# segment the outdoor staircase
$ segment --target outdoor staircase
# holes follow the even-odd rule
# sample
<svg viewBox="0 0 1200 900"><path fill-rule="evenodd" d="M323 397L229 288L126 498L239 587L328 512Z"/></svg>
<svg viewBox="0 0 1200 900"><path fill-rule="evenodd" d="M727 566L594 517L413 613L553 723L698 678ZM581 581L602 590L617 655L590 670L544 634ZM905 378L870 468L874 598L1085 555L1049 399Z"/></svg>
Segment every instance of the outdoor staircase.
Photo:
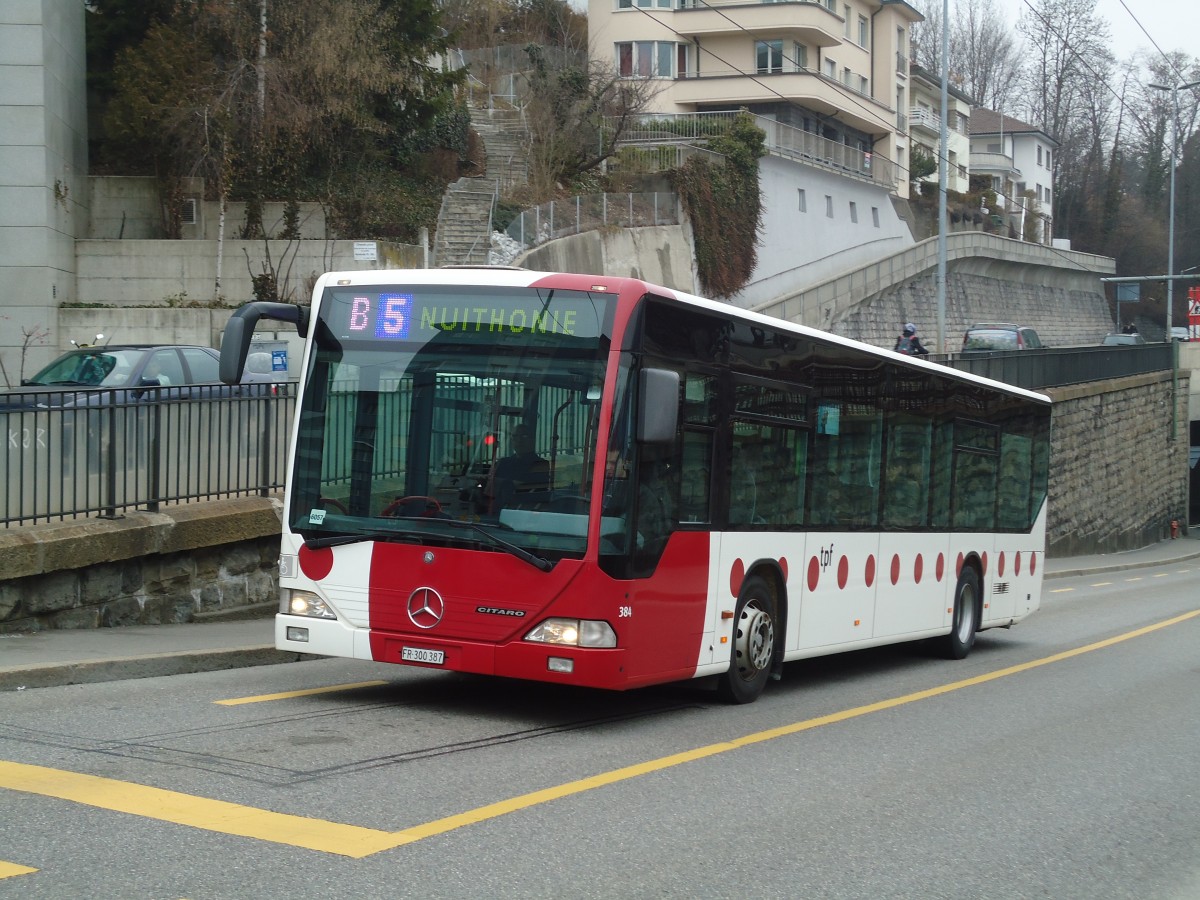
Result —
<svg viewBox="0 0 1200 900"><path fill-rule="evenodd" d="M449 187L443 197L433 251L433 264L437 266L458 265L486 265L489 261L493 204L497 197L528 181L528 135L519 110L482 109L472 105L470 111L472 127L482 138L486 155L486 176L461 178Z"/></svg>
<svg viewBox="0 0 1200 900"><path fill-rule="evenodd" d="M487 265L491 243L491 215L498 188L496 180L484 177L464 177L450 185L443 197L434 245L433 262L434 266L461 265Z"/></svg>
<svg viewBox="0 0 1200 900"><path fill-rule="evenodd" d="M480 135L484 145L486 156L486 170L488 177L497 179L502 194L528 182L529 168L529 134L520 110L481 108L471 105L469 109L472 128Z"/></svg>

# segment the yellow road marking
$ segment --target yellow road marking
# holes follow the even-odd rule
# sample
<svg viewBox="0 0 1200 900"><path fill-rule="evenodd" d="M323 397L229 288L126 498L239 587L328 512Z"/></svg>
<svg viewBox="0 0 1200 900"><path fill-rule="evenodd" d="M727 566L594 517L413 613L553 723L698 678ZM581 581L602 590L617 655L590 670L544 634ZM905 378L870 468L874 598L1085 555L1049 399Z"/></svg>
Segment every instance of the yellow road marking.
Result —
<svg viewBox="0 0 1200 900"><path fill-rule="evenodd" d="M1072 592L1076 589L1072 588L1062 588L1058 589L1053 589L1048 592L1055 593Z"/></svg>
<svg viewBox="0 0 1200 900"><path fill-rule="evenodd" d="M265 810L117 780L37 766L0 761L0 787L21 791L221 833L236 835L354 857L366 856L393 845L387 832Z"/></svg>
<svg viewBox="0 0 1200 900"><path fill-rule="evenodd" d="M1110 586L1114 583L1110 582L1102 582L1100 583L1095 583L1090 586L1092 587Z"/></svg>
<svg viewBox="0 0 1200 900"><path fill-rule="evenodd" d="M395 832L389 832L273 812L120 781L41 767L0 761L0 788L22 791L214 831L357 858L370 855L546 803L755 744L858 718L997 680L1103 649L1200 616L1199 608L1173 618L1071 650L909 694L770 729L613 770L507 799Z"/></svg>
<svg viewBox="0 0 1200 900"><path fill-rule="evenodd" d="M1160 573L1152 576L1152 577L1157 578L1169 577L1169 573Z"/></svg>
<svg viewBox="0 0 1200 900"><path fill-rule="evenodd" d="M371 681L276 693L214 701L218 705L232 706L329 693L384 685L389 682L382 680Z"/></svg>
<svg viewBox="0 0 1200 900"><path fill-rule="evenodd" d="M10 863L0 860L0 879L3 879L16 876L35 873L37 869Z"/></svg>
<svg viewBox="0 0 1200 900"><path fill-rule="evenodd" d="M1144 579L1140 576L1134 577L1123 579L1127 582L1136 582Z"/></svg>

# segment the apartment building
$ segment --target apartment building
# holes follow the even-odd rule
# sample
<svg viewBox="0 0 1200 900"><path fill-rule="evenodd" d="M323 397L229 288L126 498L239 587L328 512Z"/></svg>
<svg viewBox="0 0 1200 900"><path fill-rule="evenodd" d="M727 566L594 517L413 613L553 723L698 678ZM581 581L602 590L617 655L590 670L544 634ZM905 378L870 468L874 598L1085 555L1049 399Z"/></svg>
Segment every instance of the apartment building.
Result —
<svg viewBox="0 0 1200 900"><path fill-rule="evenodd" d="M978 108L973 111L970 124L970 167L972 174L989 177L1000 209L1005 210L1010 223L1018 235L1028 234L1027 220L1034 216L1034 235L1039 242L1047 244L1051 242L1053 215L1053 160L1059 144L1038 127L988 109Z"/></svg>
<svg viewBox="0 0 1200 900"><path fill-rule="evenodd" d="M812 135L809 155L815 160L837 160L842 168L860 175L886 176L890 189L907 198L907 120L911 94L909 69L910 27L924 17L903 0L786 0L777 3L753 0L590 0L588 10L591 58L613 65L622 77L656 79L662 83L648 111L659 114L686 114L747 109L763 119Z"/></svg>
<svg viewBox="0 0 1200 900"><path fill-rule="evenodd" d="M913 63L910 70L912 101L908 117L908 127L911 144L933 159L938 159L941 137L941 76ZM951 83L947 87L947 190L967 194L970 180L970 130L972 99ZM935 185L939 184L939 172L922 179Z"/></svg>

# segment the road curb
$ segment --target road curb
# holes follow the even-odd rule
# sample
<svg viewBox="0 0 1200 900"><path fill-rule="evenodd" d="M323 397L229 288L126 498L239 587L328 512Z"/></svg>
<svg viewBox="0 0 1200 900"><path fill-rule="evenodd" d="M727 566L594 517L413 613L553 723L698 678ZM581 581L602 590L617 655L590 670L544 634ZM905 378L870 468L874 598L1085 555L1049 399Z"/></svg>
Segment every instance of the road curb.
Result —
<svg viewBox="0 0 1200 900"><path fill-rule="evenodd" d="M280 651L271 644L230 650L212 650L166 653L122 658L59 663L37 666L0 668L0 691L22 690L28 688L48 687L204 672L318 659L317 655Z"/></svg>

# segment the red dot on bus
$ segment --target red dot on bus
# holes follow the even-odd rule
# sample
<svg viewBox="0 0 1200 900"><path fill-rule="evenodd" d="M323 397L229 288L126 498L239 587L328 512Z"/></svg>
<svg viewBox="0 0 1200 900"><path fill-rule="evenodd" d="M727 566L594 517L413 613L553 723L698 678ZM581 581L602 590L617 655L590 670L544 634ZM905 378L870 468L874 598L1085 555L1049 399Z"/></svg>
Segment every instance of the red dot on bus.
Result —
<svg viewBox="0 0 1200 900"><path fill-rule="evenodd" d="M900 573L900 559L898 554L894 554L891 563L891 581L893 585L898 584Z"/></svg>
<svg viewBox="0 0 1200 900"><path fill-rule="evenodd" d="M298 555L300 567L305 576L313 580L321 580L329 574L333 566L334 556L331 548L310 549L303 545L299 551Z"/></svg>
<svg viewBox="0 0 1200 900"><path fill-rule="evenodd" d="M1003 577L1005 568L1006 556L1003 551L999 553L998 562L998 566L997 577Z"/></svg>
<svg viewBox="0 0 1200 900"><path fill-rule="evenodd" d="M842 556L839 561L838 570L838 583L839 589L844 589L848 581L849 567L849 563L846 556Z"/></svg>
<svg viewBox="0 0 1200 900"><path fill-rule="evenodd" d="M960 551L957 556L956 564L955 577L958 578L961 574L963 566L964 559L963 555Z"/></svg>
<svg viewBox="0 0 1200 900"><path fill-rule="evenodd" d="M937 558L936 569L936 579L939 583L942 581L945 573L945 557L943 553L939 553Z"/></svg>
<svg viewBox="0 0 1200 900"><path fill-rule="evenodd" d="M1035 573L1036 569L1036 553L1031 551L1030 558L1029 567L1029 571L1031 575Z"/></svg>
<svg viewBox="0 0 1200 900"><path fill-rule="evenodd" d="M872 554L868 556L865 569L865 583L868 588L872 587L876 573L876 561L874 555Z"/></svg>
<svg viewBox="0 0 1200 900"><path fill-rule="evenodd" d="M784 581L786 582L788 577L788 565L787 560L784 556L779 559L779 563Z"/></svg>
<svg viewBox="0 0 1200 900"><path fill-rule="evenodd" d="M919 552L916 556L914 563L914 582L918 584L920 583L923 575L923 557Z"/></svg>
<svg viewBox="0 0 1200 900"><path fill-rule="evenodd" d="M739 595L742 584L744 580L745 572L744 565L740 557L733 564L730 574L730 583L729 583L731 595L735 597Z"/></svg>
<svg viewBox="0 0 1200 900"><path fill-rule="evenodd" d="M818 558L815 556L810 559L808 570L808 589L813 592L817 586L819 578L819 565Z"/></svg>
<svg viewBox="0 0 1200 900"><path fill-rule="evenodd" d="M988 571L988 555L986 551L981 554L981 564L982 572L985 576Z"/></svg>
<svg viewBox="0 0 1200 900"><path fill-rule="evenodd" d="M1014 566L1015 574L1020 575L1021 569L1021 553L1019 550L1015 555Z"/></svg>

